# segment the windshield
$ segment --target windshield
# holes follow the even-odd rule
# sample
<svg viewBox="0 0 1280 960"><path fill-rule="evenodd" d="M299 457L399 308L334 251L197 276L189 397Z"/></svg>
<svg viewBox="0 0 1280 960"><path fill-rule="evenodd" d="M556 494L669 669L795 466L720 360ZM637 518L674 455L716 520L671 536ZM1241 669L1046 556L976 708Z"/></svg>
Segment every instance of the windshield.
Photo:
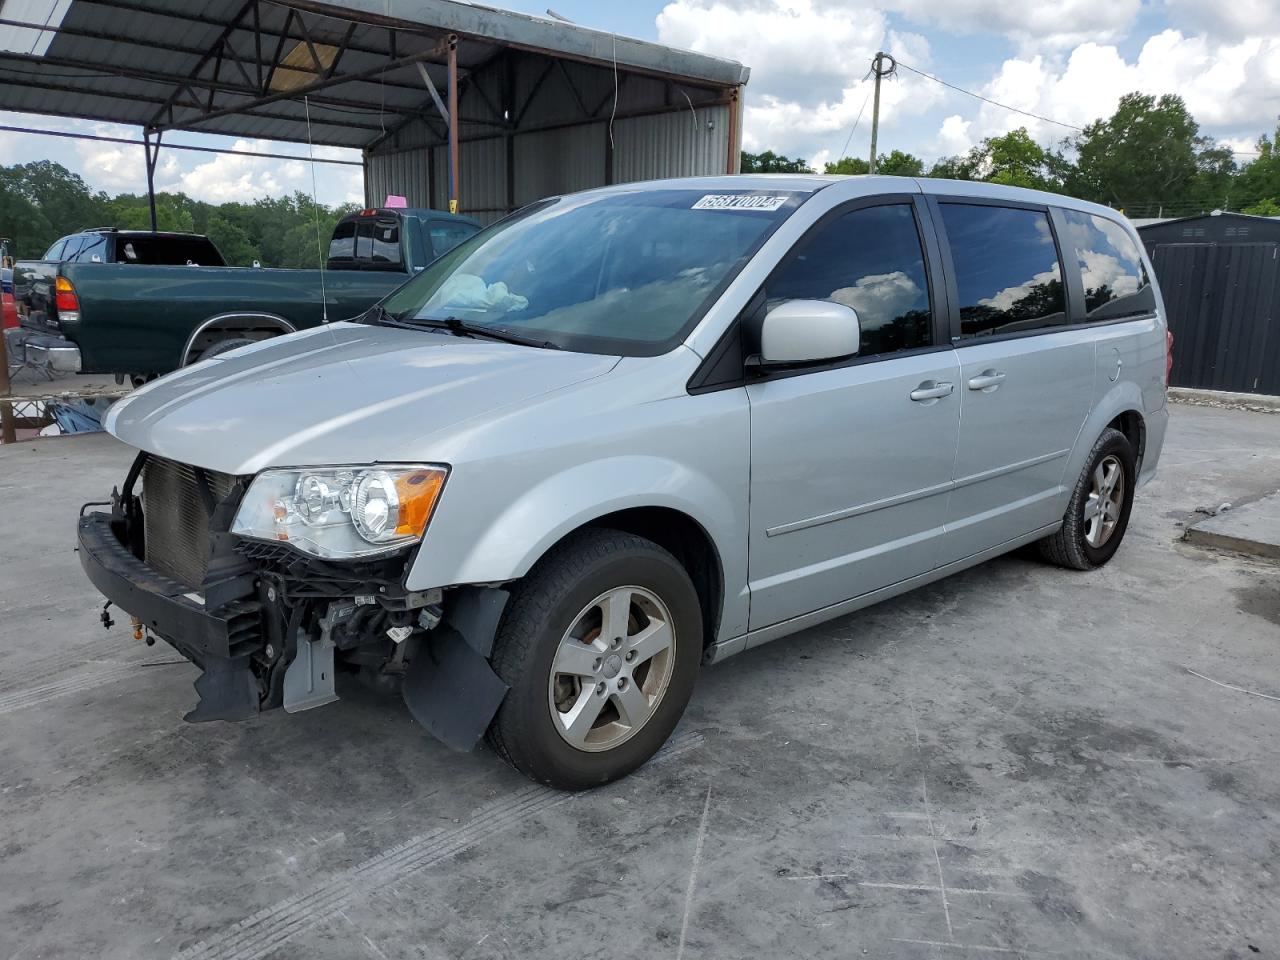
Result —
<svg viewBox="0 0 1280 960"><path fill-rule="evenodd" d="M516 215L462 243L384 301L386 312L402 320L442 321L454 316L470 325L495 327L574 351L644 356L666 352L678 343L770 233L806 196L796 192L727 191L710 195L702 190L673 189L585 195L558 199Z"/></svg>

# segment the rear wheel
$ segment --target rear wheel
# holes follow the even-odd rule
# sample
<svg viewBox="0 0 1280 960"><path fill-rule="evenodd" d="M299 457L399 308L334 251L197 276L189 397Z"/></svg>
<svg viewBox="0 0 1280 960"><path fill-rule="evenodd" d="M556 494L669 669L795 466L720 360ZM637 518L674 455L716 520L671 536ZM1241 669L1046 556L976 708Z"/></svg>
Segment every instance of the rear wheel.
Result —
<svg viewBox="0 0 1280 960"><path fill-rule="evenodd" d="M1041 555L1052 563L1072 569L1089 570L1105 564L1116 552L1126 531L1132 505L1136 480L1135 454L1129 440L1118 430L1108 427L1097 440L1073 491L1061 530L1038 543Z"/></svg>
<svg viewBox="0 0 1280 960"><path fill-rule="evenodd" d="M542 560L515 588L495 640L492 666L511 688L487 735L498 753L529 777L562 789L581 789L606 783L634 770L652 756L669 737L691 696L702 653L702 619L697 594L685 570L671 554L648 540L618 531L598 529L577 533Z"/></svg>
<svg viewBox="0 0 1280 960"><path fill-rule="evenodd" d="M205 360L237 348L253 344L259 341L243 337L234 337L215 342L200 353L196 360Z"/></svg>

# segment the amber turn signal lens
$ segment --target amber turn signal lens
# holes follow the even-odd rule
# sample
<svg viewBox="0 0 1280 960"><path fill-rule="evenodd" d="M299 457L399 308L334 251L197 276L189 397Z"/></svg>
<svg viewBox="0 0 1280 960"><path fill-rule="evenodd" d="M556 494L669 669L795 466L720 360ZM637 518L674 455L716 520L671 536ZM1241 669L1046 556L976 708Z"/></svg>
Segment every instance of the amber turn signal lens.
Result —
<svg viewBox="0 0 1280 960"><path fill-rule="evenodd" d="M397 477L395 481L396 494L399 501L399 515L395 531L397 535L407 535L419 537L423 534L432 514L445 480L446 471L424 469Z"/></svg>

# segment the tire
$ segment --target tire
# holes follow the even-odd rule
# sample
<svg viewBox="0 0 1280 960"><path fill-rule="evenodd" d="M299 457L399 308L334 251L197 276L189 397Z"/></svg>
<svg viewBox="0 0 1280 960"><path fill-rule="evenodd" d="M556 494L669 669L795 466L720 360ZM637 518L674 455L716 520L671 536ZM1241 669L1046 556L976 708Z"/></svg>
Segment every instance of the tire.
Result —
<svg viewBox="0 0 1280 960"><path fill-rule="evenodd" d="M1037 542L1040 555L1047 561L1069 569L1088 570L1103 566L1115 554L1126 532L1136 485L1136 458L1132 445L1122 432L1108 427L1094 445L1074 489L1064 517L1063 527L1056 533ZM1113 483L1106 497L1104 519L1092 521L1103 524L1103 531L1097 531L1090 518L1099 499L1098 471L1108 474L1110 465L1118 466L1123 487L1117 496Z"/></svg>
<svg viewBox="0 0 1280 960"><path fill-rule="evenodd" d="M649 540L616 530L588 529L572 535L546 555L514 588L495 639L491 664L510 689L486 736L499 756L530 778L559 789L580 790L608 783L633 771L647 761L670 736L690 699L702 656L702 616L697 593L684 567L669 553ZM625 638L608 629L611 609L624 612L611 619L614 626L625 621ZM665 652L653 652L665 637L670 642ZM639 722L631 723L625 709L632 711ZM567 664L579 673L561 672Z"/></svg>
<svg viewBox="0 0 1280 960"><path fill-rule="evenodd" d="M199 354L196 360L200 361L211 358L238 348L260 342L252 339L241 337L237 337L216 341Z"/></svg>

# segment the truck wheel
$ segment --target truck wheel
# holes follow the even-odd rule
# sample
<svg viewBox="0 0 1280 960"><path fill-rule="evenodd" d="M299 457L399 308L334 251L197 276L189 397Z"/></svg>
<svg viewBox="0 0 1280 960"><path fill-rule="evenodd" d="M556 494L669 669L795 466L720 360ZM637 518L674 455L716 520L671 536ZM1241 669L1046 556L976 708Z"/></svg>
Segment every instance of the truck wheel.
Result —
<svg viewBox="0 0 1280 960"><path fill-rule="evenodd" d="M528 777L560 789L579 790L610 782L636 769L657 751L673 731L691 696L702 654L702 618L697 593L685 569L670 553L648 540L616 530L592 529L573 535L548 554L514 587L495 640L491 664L510 689L486 736L496 752Z"/></svg>
<svg viewBox="0 0 1280 960"><path fill-rule="evenodd" d="M1136 484L1136 465L1133 447L1122 432L1108 427L1095 444L1074 489L1060 531L1037 542L1041 556L1050 562L1070 569L1087 570L1102 566L1115 554L1126 531Z"/></svg>
<svg viewBox="0 0 1280 960"><path fill-rule="evenodd" d="M204 360L241 347L254 344L258 341L243 337L233 338L217 341L208 347L198 355L197 361Z"/></svg>

